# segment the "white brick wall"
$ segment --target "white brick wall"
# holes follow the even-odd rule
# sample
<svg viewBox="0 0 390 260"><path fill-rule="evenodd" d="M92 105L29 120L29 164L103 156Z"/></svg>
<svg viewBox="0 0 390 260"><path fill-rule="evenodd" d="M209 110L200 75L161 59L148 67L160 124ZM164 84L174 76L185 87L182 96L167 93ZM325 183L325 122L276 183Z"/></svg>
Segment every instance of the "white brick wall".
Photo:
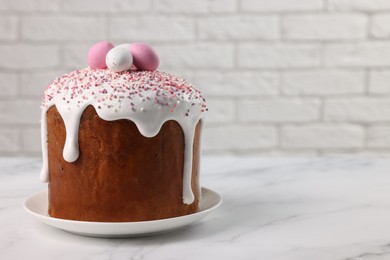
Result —
<svg viewBox="0 0 390 260"><path fill-rule="evenodd" d="M17 129L7 128L0 128L0 152L6 153L13 154L20 151L20 135L18 130Z"/></svg>
<svg viewBox="0 0 390 260"><path fill-rule="evenodd" d="M65 73L65 70L44 70L46 71L34 72L25 72L20 75L21 86L23 86L20 91L20 96L25 96L34 98L38 97L42 97L44 91L49 84L57 77Z"/></svg>
<svg viewBox="0 0 390 260"><path fill-rule="evenodd" d="M368 42L346 43L338 44L338 43L325 46L324 54L325 65L329 67L364 67L368 68L373 67L377 67L390 66L390 46L388 42L382 41L371 41L373 42L366 41Z"/></svg>
<svg viewBox="0 0 390 260"><path fill-rule="evenodd" d="M61 1L61 7L64 12L79 13L114 13L112 14L121 13L130 13L145 12L151 9L151 0L141 0L143 1L135 0L125 0L127 1L119 0L112 0L108 1L104 0L85 0L81 1L77 0L68 0L64 1Z"/></svg>
<svg viewBox="0 0 390 260"><path fill-rule="evenodd" d="M324 107L324 116L326 121L349 122L361 122L359 123L368 122L390 122L390 98L338 98L336 99L331 99L325 102Z"/></svg>
<svg viewBox="0 0 390 260"><path fill-rule="evenodd" d="M267 16L245 15L247 16L238 15L230 16L219 16L203 18L198 21L198 35L201 40L274 40L279 38L279 19L275 16Z"/></svg>
<svg viewBox="0 0 390 260"><path fill-rule="evenodd" d="M207 114L202 148L206 154L308 154L312 155L335 154L388 155L390 148L390 0L384 0L120 0L11 0L0 0L0 111L0 155L40 155L39 117L41 96L47 85L56 77L66 72L86 66L85 58L89 48L96 41L107 39L117 44L135 41L147 41L155 47L161 58L161 70L182 76L195 84L206 96L210 110Z"/></svg>
<svg viewBox="0 0 390 260"><path fill-rule="evenodd" d="M18 91L18 77L16 73L0 73L0 97L12 97L17 95Z"/></svg>
<svg viewBox="0 0 390 260"><path fill-rule="evenodd" d="M331 148L335 149L350 148L360 148L363 146L364 138L364 132L362 126L340 125L334 125L314 124L316 125L294 126L290 126L282 127L281 136L281 146L286 149L297 148L305 149L306 148L316 149Z"/></svg>
<svg viewBox="0 0 390 260"><path fill-rule="evenodd" d="M378 71L371 71L369 79L369 92L375 94L390 94L390 70L380 70Z"/></svg>
<svg viewBox="0 0 390 260"><path fill-rule="evenodd" d="M16 99L2 100L0 103L0 111L3 111L0 114L0 122L4 125L8 124L11 125L16 124L20 124L22 129L24 124L29 124L37 126L40 119L40 110L36 108L40 106L40 99L34 100L25 99L19 98L14 98Z"/></svg>
<svg viewBox="0 0 390 260"><path fill-rule="evenodd" d="M56 67L60 65L60 47L53 45L35 45L23 43L24 44L15 44L8 43L4 44L0 44L0 68L5 70L9 69L19 73L21 69L46 69Z"/></svg>
<svg viewBox="0 0 390 260"><path fill-rule="evenodd" d="M274 127L250 125L244 128L239 125L234 124L229 126L224 126L206 127L203 133L202 148L211 152L220 152L225 153L226 151L239 152L247 150L271 149L277 145L277 132Z"/></svg>
<svg viewBox="0 0 390 260"><path fill-rule="evenodd" d="M365 74L363 70L357 71L331 70L319 69L314 70L292 71L284 72L282 76L282 90L285 95L301 95L303 96L308 95L325 96L347 94L362 94L365 92L365 88L364 84Z"/></svg>
<svg viewBox="0 0 390 260"><path fill-rule="evenodd" d="M40 136L40 129L38 128L26 128L22 130L22 147L23 151L33 153L39 153L41 150L41 145L40 138L30 138L35 136L36 137Z"/></svg>
<svg viewBox="0 0 390 260"><path fill-rule="evenodd" d="M386 0L328 0L328 6L329 10L338 11L356 11L369 12L382 11L386 11L390 10L390 2Z"/></svg>
<svg viewBox="0 0 390 260"><path fill-rule="evenodd" d="M18 36L18 20L16 16L4 16L0 17L0 39L5 40L16 40Z"/></svg>
<svg viewBox="0 0 390 260"><path fill-rule="evenodd" d="M42 12L56 12L60 10L60 0L31 0L27 1L23 0L14 0L10 1L6 0L1 0L0 9L3 13L13 12L15 11L19 13Z"/></svg>
<svg viewBox="0 0 390 260"><path fill-rule="evenodd" d="M390 15L388 14L379 14L374 16L373 16L371 25L370 29L370 33L371 33L373 37L380 38L389 38L390 34L390 24L389 26L390 20Z"/></svg>
<svg viewBox="0 0 390 260"><path fill-rule="evenodd" d="M68 44L62 47L61 51L62 57L62 67L63 67L69 70L72 70L84 67L86 66L86 56L82 54L88 53L89 47L90 49L90 44L79 44L71 43L73 44Z"/></svg>
<svg viewBox="0 0 390 260"><path fill-rule="evenodd" d="M141 17L127 16L112 17L109 22L110 38L126 42L130 40L133 41L172 41L195 40L195 22L193 19L183 16L174 17L157 15L159 16L149 15L139 16Z"/></svg>
<svg viewBox="0 0 390 260"><path fill-rule="evenodd" d="M312 122L320 119L320 104L319 100L315 99L285 98L265 98L260 100L246 99L241 99L238 103L238 118L239 122L271 122L275 123L286 122Z"/></svg>
<svg viewBox="0 0 390 260"><path fill-rule="evenodd" d="M279 93L280 83L280 78L279 73L271 72L235 72L233 71L228 73L218 72L200 71L195 74L193 82L198 88L202 90L203 94L208 97L242 97L265 96L274 96Z"/></svg>
<svg viewBox="0 0 390 260"><path fill-rule="evenodd" d="M357 14L314 14L305 15L299 14L301 15L291 15L283 17L282 30L286 39L291 40L312 40L316 41L321 40L355 40L362 39L366 36L368 19L365 15Z"/></svg>
<svg viewBox="0 0 390 260"><path fill-rule="evenodd" d="M318 11L322 9L324 4L322 0L241 0L241 4L242 10L252 12L283 12L310 11Z"/></svg>
<svg viewBox="0 0 390 260"><path fill-rule="evenodd" d="M207 117L206 122L219 123L232 123L236 120L235 116L236 106L233 98L211 98L207 100L209 104L208 106L210 113L208 113Z"/></svg>
<svg viewBox="0 0 390 260"><path fill-rule="evenodd" d="M97 41L104 37L106 22L104 17L69 16L60 16L56 15L50 16L48 15L44 17L40 16L26 16L21 19L21 37L23 40L40 41L54 41L58 42L63 41L75 41L80 42L88 40Z"/></svg>
<svg viewBox="0 0 390 260"><path fill-rule="evenodd" d="M169 71L169 69L174 68L201 69L228 69L234 67L234 49L232 44L214 43L187 43L183 44L173 44L155 45L161 60L161 69Z"/></svg>
<svg viewBox="0 0 390 260"><path fill-rule="evenodd" d="M266 43L268 44L258 43L246 43L238 45L238 67L243 68L251 69L255 68L260 69L294 68L302 68L319 67L321 63L321 46L316 44L274 44Z"/></svg>

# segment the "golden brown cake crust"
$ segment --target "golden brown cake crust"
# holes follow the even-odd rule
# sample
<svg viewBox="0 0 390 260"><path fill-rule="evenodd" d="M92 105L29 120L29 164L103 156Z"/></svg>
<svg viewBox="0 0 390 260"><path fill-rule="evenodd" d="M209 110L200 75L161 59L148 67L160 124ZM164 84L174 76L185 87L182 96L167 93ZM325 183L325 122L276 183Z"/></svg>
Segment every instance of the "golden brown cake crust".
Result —
<svg viewBox="0 0 390 260"><path fill-rule="evenodd" d="M129 120L105 121L98 116L93 106L88 106L80 119L79 136L79 157L74 163L69 163L64 160L62 152L64 147L66 132L63 121L55 106L47 111L48 152L49 174L49 215L58 218L87 221L112 222L152 220L179 216L197 212L199 195L198 173L200 128L201 122L197 123L194 140L192 177L192 190L195 196L195 201L190 205L183 204L184 133L178 123L174 121L167 121L155 137L148 138L140 134L135 124Z"/></svg>

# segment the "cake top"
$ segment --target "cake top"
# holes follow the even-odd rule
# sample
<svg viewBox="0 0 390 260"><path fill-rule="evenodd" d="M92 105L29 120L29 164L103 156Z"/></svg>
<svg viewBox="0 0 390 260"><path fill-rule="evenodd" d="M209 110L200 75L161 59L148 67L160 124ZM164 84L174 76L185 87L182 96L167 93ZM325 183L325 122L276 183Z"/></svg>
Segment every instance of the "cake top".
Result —
<svg viewBox="0 0 390 260"><path fill-rule="evenodd" d="M197 89L183 79L163 72L155 71L144 71L130 70L118 73L107 69L93 69L89 67L71 72L54 80L54 82L47 87L43 97L42 108L47 108L54 104L60 103L70 109L75 106L80 107L87 103L94 105L95 109L99 110L104 109L111 109L114 113L119 111L126 104L129 112L143 112L152 103L154 109L165 109L172 113L176 112L179 104L185 105L186 109L181 109L184 116L189 116L191 111L195 109L204 113L207 109L205 100Z"/></svg>
<svg viewBox="0 0 390 260"><path fill-rule="evenodd" d="M153 48L145 43L123 44L116 46L106 41L102 41L95 44L90 48L87 57L88 68L77 70L56 79L45 91L42 104L43 109L55 105L67 106L69 110L75 107L81 107L87 103L93 105L97 110L106 109L115 112L128 110L132 112L143 111L152 103L155 108L167 110L172 113L180 106L184 116L188 116L195 107L199 106L199 112L207 111L205 100L197 89L183 79L169 74L157 71L160 62L157 54ZM123 109L123 105L128 105Z"/></svg>

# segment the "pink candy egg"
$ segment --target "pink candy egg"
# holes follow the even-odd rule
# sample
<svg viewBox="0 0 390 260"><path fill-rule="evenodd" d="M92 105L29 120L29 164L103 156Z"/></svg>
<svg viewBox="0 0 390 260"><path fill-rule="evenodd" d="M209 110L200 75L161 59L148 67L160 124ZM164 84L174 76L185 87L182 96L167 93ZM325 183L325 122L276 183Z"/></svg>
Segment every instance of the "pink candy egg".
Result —
<svg viewBox="0 0 390 260"><path fill-rule="evenodd" d="M136 68L140 70L144 70L153 71L157 69L159 65L159 59L157 54L148 44L142 43L135 43L131 45L130 49L131 53L133 56L133 63Z"/></svg>
<svg viewBox="0 0 390 260"><path fill-rule="evenodd" d="M103 69L107 68L106 61L106 57L107 53L115 46L113 44L107 41L102 41L93 45L90 49L88 53L87 60L88 65L92 68L95 69Z"/></svg>

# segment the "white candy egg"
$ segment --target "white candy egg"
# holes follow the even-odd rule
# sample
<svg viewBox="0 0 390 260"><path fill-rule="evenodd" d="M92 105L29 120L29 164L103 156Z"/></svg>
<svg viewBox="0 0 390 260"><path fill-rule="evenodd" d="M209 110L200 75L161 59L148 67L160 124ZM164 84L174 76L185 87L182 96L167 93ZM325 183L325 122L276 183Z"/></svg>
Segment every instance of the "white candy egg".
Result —
<svg viewBox="0 0 390 260"><path fill-rule="evenodd" d="M107 53L106 60L106 64L109 70L110 70L114 72L120 72L124 71L129 70L133 62L133 58L131 53L129 49L124 47L118 46L112 49Z"/></svg>

